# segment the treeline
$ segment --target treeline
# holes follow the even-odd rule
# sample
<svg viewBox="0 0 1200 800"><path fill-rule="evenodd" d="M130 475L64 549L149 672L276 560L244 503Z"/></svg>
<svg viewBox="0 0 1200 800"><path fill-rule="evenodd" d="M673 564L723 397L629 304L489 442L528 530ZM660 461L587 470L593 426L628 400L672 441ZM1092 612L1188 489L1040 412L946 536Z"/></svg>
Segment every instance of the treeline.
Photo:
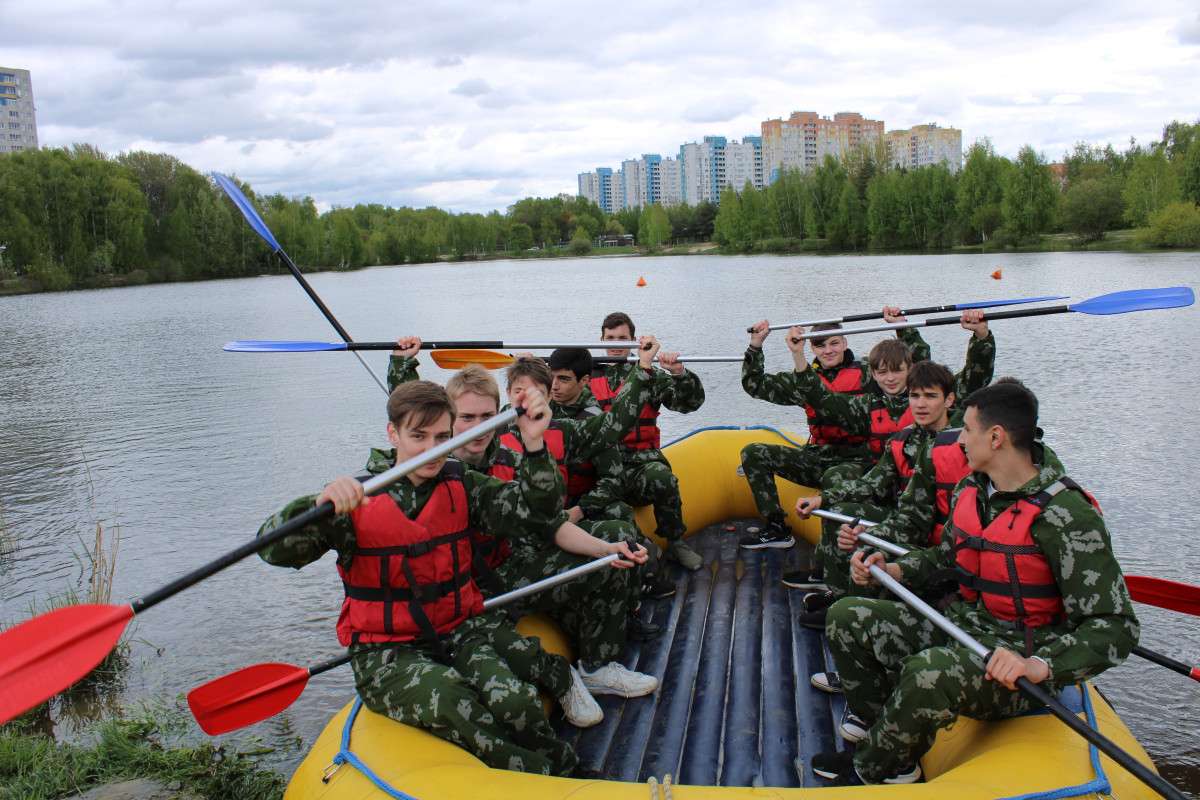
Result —
<svg viewBox="0 0 1200 800"><path fill-rule="evenodd" d="M312 197L259 196L243 183L273 234L302 270L343 269L513 253L564 245L574 253L587 253L598 236L632 234L638 246L653 251L664 245L713 240L728 251L884 248L919 249L981 244L992 248L1031 242L1048 232L1068 231L1087 243L1116 228L1135 227L1147 245L1200 247L1200 121L1165 125L1162 140L1144 147L1134 142L1122 152L1081 142L1064 158L1060 176L1028 145L1012 160L996 155L986 138L972 145L958 174L940 166L911 171L891 169L879 149L858 149L840 161L830 157L811 174L788 170L764 190L726 188L719 203L627 209L609 215L583 197L525 198L502 212L454 214L441 209L358 205L319 213ZM168 154L133 151L110 156L88 144L70 148L34 150L0 157L0 284L7 291L53 289L254 275L279 270L277 260L210 178Z"/></svg>
<svg viewBox="0 0 1200 800"><path fill-rule="evenodd" d="M962 169L953 174L945 165L912 170L888 169L881 148L859 148L840 161L830 156L810 174L790 169L761 191L748 184L739 192L729 187L722 193L713 239L728 251L778 250L807 245L842 251L867 247L915 249L976 245L1000 247L1033 243L1046 233L1067 232L1083 243L1098 241L1114 228L1139 228L1138 239L1151 246L1200 248L1200 120L1194 123L1173 122L1165 126L1162 140L1143 147L1132 140L1124 152L1079 141L1057 171L1027 144L1014 161L996 154L987 138L969 147Z"/></svg>

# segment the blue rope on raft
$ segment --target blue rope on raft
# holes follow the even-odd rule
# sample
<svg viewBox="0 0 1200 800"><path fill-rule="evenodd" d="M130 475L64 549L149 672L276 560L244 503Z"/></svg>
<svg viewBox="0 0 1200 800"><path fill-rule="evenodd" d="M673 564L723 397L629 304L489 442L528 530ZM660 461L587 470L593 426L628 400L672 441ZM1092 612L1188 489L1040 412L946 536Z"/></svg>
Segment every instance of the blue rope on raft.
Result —
<svg viewBox="0 0 1200 800"><path fill-rule="evenodd" d="M774 433L792 445L798 447L802 447L806 443L795 441L774 427L759 425L751 426L711 426L698 429L691 432L670 442L667 446L682 441L695 435L706 431L721 430L764 430Z"/></svg>
<svg viewBox="0 0 1200 800"><path fill-rule="evenodd" d="M356 697L343 729L339 752L333 757L333 764L339 766L343 764L348 764L358 770L378 788L391 797L401 800L418 800L413 797L394 788L380 778L350 750L350 737L353 724L357 714L361 708L362 702L361 697Z"/></svg>
<svg viewBox="0 0 1200 800"><path fill-rule="evenodd" d="M1096 778L1085 784L1006 798L1001 800L1059 800L1063 798L1070 798L1094 793L1104 795L1111 794L1111 785L1102 767L1097 747L1093 744L1089 744L1091 761ZM1090 695L1086 684L1080 684L1083 704L1089 726L1094 730L1098 730Z"/></svg>

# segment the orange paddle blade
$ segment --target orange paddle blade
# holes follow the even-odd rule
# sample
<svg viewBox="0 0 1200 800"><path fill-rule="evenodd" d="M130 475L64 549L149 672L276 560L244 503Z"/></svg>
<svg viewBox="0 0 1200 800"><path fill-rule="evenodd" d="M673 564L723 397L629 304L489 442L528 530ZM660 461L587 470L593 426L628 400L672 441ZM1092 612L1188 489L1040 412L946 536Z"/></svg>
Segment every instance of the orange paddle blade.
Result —
<svg viewBox="0 0 1200 800"><path fill-rule="evenodd" d="M264 663L245 668L207 683L189 692L187 697L189 706L200 727L209 735L216 735L244 727L272 716L289 707L302 693L310 676L308 669L280 663Z"/></svg>
<svg viewBox="0 0 1200 800"><path fill-rule="evenodd" d="M0 723L7 722L64 690L87 675L113 650L135 613L130 606L88 604L64 607L39 615L0 634Z"/></svg>
<svg viewBox="0 0 1200 800"><path fill-rule="evenodd" d="M496 351L472 349L456 349L438 350L429 351L435 364L444 369L460 369L469 364L479 364L487 369L495 369L506 367L514 361L513 356Z"/></svg>
<svg viewBox="0 0 1200 800"><path fill-rule="evenodd" d="M1143 576L1126 575L1125 580L1133 600L1143 603L1183 613L1200 616L1200 587L1167 580Z"/></svg>

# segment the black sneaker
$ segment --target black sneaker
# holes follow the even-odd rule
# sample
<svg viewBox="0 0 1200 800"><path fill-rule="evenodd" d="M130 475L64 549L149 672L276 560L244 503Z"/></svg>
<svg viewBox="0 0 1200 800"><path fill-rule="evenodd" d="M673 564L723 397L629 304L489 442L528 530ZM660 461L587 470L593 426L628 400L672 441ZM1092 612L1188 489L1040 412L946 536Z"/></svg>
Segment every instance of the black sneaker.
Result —
<svg viewBox="0 0 1200 800"><path fill-rule="evenodd" d="M813 771L816 775L828 779L835 779L846 769L853 771L854 750L848 750L829 753L820 753L813 756L810 763Z"/></svg>
<svg viewBox="0 0 1200 800"><path fill-rule="evenodd" d="M805 611L798 614L797 620L800 625L807 628L824 631L825 627L828 608L822 608L815 611Z"/></svg>
<svg viewBox="0 0 1200 800"><path fill-rule="evenodd" d="M823 592L812 592L805 595L803 599L805 610L811 612L826 609L840 598L831 591L825 591Z"/></svg>
<svg viewBox="0 0 1200 800"><path fill-rule="evenodd" d="M822 691L832 694L840 694L845 692L838 672L834 671L827 671L825 672L818 672L811 675L810 682L812 686Z"/></svg>
<svg viewBox="0 0 1200 800"><path fill-rule="evenodd" d="M823 577L823 571L817 567L812 569L792 571L783 574L780 581L785 585L794 588L805 588L823 590L827 589Z"/></svg>
<svg viewBox="0 0 1200 800"><path fill-rule="evenodd" d="M660 636L663 631L661 627L655 624L642 619L634 613L628 613L626 635L627 639L633 641L650 641Z"/></svg>
<svg viewBox="0 0 1200 800"><path fill-rule="evenodd" d="M741 538L738 546L747 549L782 548L790 548L795 544L795 540L789 528L780 521L769 521L756 532Z"/></svg>
<svg viewBox="0 0 1200 800"><path fill-rule="evenodd" d="M641 596L646 599L662 599L676 594L677 588L675 584L664 580L657 580L650 576L642 585Z"/></svg>

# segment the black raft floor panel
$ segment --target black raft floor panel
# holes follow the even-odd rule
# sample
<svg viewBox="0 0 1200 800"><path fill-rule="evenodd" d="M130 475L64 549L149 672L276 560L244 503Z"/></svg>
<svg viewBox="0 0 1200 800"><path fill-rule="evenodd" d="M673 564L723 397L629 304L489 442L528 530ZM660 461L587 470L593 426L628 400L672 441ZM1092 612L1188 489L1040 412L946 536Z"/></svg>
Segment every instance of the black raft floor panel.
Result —
<svg viewBox="0 0 1200 800"><path fill-rule="evenodd" d="M834 734L845 700L812 688L810 674L832 668L822 632L801 627L795 622L807 590L787 588L779 582L783 572L812 566L812 549L802 541L788 549L743 550L737 540L762 521L730 521L703 529L687 539L706 561L703 569L691 574L672 562L669 576L679 589L673 597L645 602L642 612L665 630L654 642L629 642L620 660L628 667L660 677L660 688L644 698L598 697L606 718L597 726L582 731L557 718L556 731L578 749L582 766L599 771L605 780L640 781L671 774L673 782L693 785L798 787L822 785L807 766L812 754L846 746Z"/></svg>

